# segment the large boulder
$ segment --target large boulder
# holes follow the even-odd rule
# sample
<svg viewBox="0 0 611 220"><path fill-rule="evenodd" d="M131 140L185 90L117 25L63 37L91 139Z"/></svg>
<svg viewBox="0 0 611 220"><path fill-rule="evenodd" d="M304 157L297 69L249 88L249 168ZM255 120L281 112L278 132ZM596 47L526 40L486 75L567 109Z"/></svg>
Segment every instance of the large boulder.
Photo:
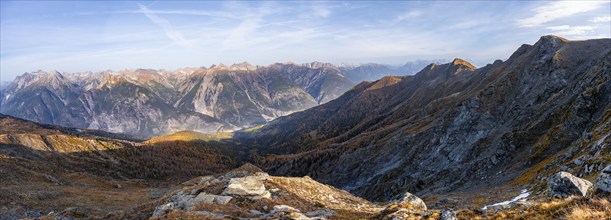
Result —
<svg viewBox="0 0 611 220"><path fill-rule="evenodd" d="M227 195L247 197L253 199L259 199L264 198L271 199L271 193L267 190L266 190L265 186L262 181L266 176L245 176L247 177L236 178L232 178L229 183L229 184L223 192L222 195Z"/></svg>
<svg viewBox="0 0 611 220"><path fill-rule="evenodd" d="M400 203L411 206L413 208L421 210L427 210L427 207L423 200L416 196L408 192L406 192L399 200Z"/></svg>
<svg viewBox="0 0 611 220"><path fill-rule="evenodd" d="M611 193L611 165L607 165L603 170L598 178L597 177L596 183L594 186L594 191L597 193Z"/></svg>
<svg viewBox="0 0 611 220"><path fill-rule="evenodd" d="M562 172L555 173L548 181L548 195L552 197L559 198L565 198L571 196L571 195L586 196L588 192L592 187L592 183L584 179L578 178L567 172Z"/></svg>

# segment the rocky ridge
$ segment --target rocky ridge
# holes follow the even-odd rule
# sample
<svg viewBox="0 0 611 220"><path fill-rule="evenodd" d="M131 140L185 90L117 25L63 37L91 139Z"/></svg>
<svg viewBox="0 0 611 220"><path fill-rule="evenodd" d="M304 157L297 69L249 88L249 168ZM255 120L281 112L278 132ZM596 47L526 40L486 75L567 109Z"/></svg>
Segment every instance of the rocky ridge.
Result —
<svg viewBox="0 0 611 220"><path fill-rule="evenodd" d="M507 61L498 61L478 69L464 60L457 59L447 64L431 64L414 76L389 77L373 82L359 84L340 97L326 104L279 119L256 130L236 134L236 138L245 143L260 145L258 165L273 175L310 176L316 180L342 188L371 200L386 200L408 191L425 198L456 191L480 190L501 185L530 184L543 188L549 175L562 169L591 179L610 162L610 143L611 83L609 71L611 51L609 39L570 41L554 36L544 36L533 45L522 45ZM331 174L341 172L340 178Z"/></svg>

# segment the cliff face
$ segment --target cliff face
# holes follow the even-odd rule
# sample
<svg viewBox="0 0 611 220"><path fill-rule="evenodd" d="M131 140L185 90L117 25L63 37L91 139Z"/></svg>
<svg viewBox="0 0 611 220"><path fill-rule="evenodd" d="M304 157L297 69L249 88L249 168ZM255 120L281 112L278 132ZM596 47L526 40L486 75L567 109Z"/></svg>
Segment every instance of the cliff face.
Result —
<svg viewBox="0 0 611 220"><path fill-rule="evenodd" d="M344 188L370 199L388 199L407 190L423 196L473 188L492 187L518 179L529 182L541 177L545 169L533 166L545 160L556 160L547 167L553 170L578 157L591 154L586 164L594 172L603 168L609 157L609 150L598 151L603 146L609 146L610 102L611 93L610 70L611 51L609 39L581 41L570 41L552 36L544 36L536 44L521 46L506 62L499 61L477 69L465 61L458 59L443 65L431 64L414 76L388 77L375 82L359 84L338 99L306 111L281 118L255 131L243 133L237 136L269 148L260 148L261 155L284 153L288 155L268 157L260 161L261 166L275 175L308 175L322 182ZM571 152L570 156L555 159L564 152ZM582 170L583 165L570 168Z"/></svg>
<svg viewBox="0 0 611 220"><path fill-rule="evenodd" d="M247 127L264 123L274 118L311 107L317 104L313 97L296 84L279 74L251 69L238 69L227 67L216 67L211 69L196 71L181 87L185 93L175 104L176 108L198 112L211 117L218 118L237 127Z"/></svg>

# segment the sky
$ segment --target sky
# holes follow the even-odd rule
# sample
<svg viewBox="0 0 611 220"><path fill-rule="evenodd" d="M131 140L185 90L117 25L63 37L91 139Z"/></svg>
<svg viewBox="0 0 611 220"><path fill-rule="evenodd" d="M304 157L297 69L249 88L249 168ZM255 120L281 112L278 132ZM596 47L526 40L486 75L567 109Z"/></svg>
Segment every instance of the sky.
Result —
<svg viewBox="0 0 611 220"><path fill-rule="evenodd" d="M283 62L305 63L315 61L338 63L367 63L372 62L396 65L419 59L452 59L457 57L483 64L498 59L506 60L522 43L533 44L543 35L553 34L573 40L611 37L611 0L595 1L385 1L259 1L20 1L0 1L0 81L9 81L24 73L39 70L69 72L115 70L141 68L173 70L177 68L207 66L220 63L231 64L246 61L252 64L261 65Z"/></svg>

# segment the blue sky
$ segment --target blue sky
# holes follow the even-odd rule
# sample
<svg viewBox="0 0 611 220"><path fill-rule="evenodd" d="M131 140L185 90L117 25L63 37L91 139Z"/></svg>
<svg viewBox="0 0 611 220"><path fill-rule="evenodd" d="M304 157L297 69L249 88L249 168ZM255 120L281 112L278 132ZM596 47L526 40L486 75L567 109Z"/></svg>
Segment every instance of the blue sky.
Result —
<svg viewBox="0 0 611 220"><path fill-rule="evenodd" d="M554 34L573 40L611 37L611 1L407 1L369 2L365 1L331 2L286 1L282 2L218 1L123 1L56 2L46 1L1 1L0 42L0 71L3 81L8 81L25 72L56 69L64 72L114 70L130 68L173 69L184 67L209 66L216 63L230 64L245 61L261 65L289 61L300 63L315 61L338 63L344 62L355 63L375 62L390 64L400 64L417 59L452 59L456 57L483 63L506 58L523 43L535 43L541 35Z"/></svg>

